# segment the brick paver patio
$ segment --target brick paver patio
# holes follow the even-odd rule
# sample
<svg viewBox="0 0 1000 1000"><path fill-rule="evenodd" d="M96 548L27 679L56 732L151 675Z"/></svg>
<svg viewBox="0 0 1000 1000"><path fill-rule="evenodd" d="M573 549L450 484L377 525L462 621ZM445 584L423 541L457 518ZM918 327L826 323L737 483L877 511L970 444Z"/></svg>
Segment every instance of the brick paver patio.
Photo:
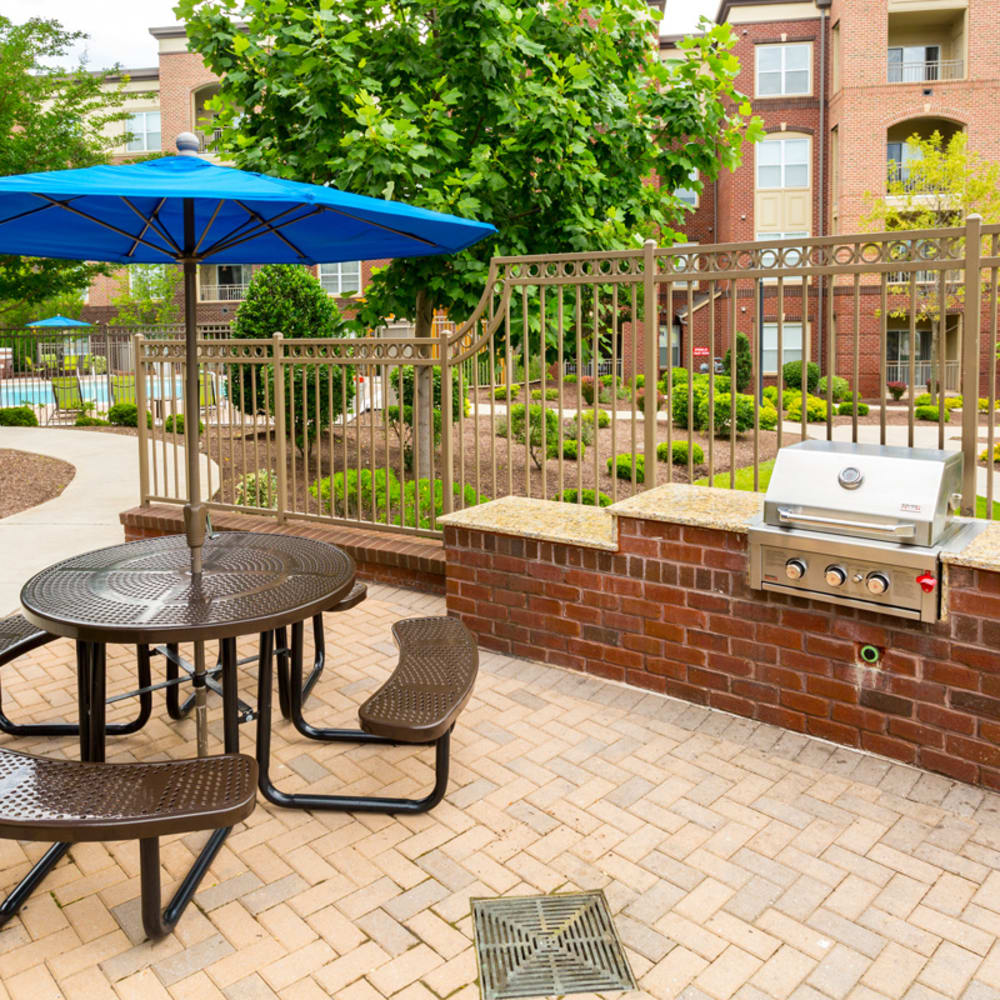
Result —
<svg viewBox="0 0 1000 1000"><path fill-rule="evenodd" d="M138 849L136 843L77 845L26 909L0 933L0 1000L71 998L336 998L340 1000L478 998L469 897L604 888L642 991L634 996L759 1000L1000 998L1000 798L929 774L706 709L538 664L483 653L478 689L455 730L451 789L430 816L403 818L291 812L260 804L246 824L234 830L175 934L155 946L143 943L138 910ZM340 616L328 616L329 667L307 708L310 718L350 725L356 706L396 662L388 626L400 617L443 612L443 599L372 585L366 603ZM343 747L305 742L282 721L275 728L273 776L288 791L316 783L322 790L407 795L427 786L431 772L428 750ZM39 721L71 709L75 691L68 666L72 644L59 641L4 671L4 707ZM109 760L191 755L194 723L170 724L158 700L152 722L137 736L109 740ZM45 846L0 841L0 889L8 890ZM165 879L181 876L202 835L164 842ZM114 648L108 672L115 687L132 679L132 651ZM36 740L16 743L35 752L76 754L70 741ZM254 674L241 677L246 696L253 697ZM252 749L251 726L243 728L244 750Z"/></svg>

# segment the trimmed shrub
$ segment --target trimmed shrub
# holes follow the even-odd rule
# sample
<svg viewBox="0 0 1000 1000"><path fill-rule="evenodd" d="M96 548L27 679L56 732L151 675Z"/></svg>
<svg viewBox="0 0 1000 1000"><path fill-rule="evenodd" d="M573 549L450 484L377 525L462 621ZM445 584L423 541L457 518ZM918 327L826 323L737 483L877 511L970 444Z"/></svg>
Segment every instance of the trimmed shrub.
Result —
<svg viewBox="0 0 1000 1000"><path fill-rule="evenodd" d="M787 362L783 367L783 379L786 386L795 389L802 390L802 361ZM808 392L814 393L818 386L820 375L819 365L810 361L807 372L807 386Z"/></svg>
<svg viewBox="0 0 1000 1000"><path fill-rule="evenodd" d="M850 388L848 379L837 376L833 376L833 390L832 397L834 402L841 402L850 396ZM828 382L826 375L819 379L817 394L826 399Z"/></svg>
<svg viewBox="0 0 1000 1000"><path fill-rule="evenodd" d="M521 384L513 384L509 386L505 385L496 386L494 390L494 399L498 401L505 401L507 397L508 389L509 388L511 400L515 399L520 395L521 389Z"/></svg>
<svg viewBox="0 0 1000 1000"><path fill-rule="evenodd" d="M744 392L750 383L753 371L753 362L749 338L743 332L737 332L736 337L736 387L738 392ZM732 347L726 351L723 363L723 371L732 378Z"/></svg>
<svg viewBox="0 0 1000 1000"><path fill-rule="evenodd" d="M990 402L988 398L981 398L978 399L977 407L980 412L989 412L990 406ZM1000 399L995 401L995 408L1000 409Z"/></svg>
<svg viewBox="0 0 1000 1000"><path fill-rule="evenodd" d="M557 411L535 404L527 407L523 404L513 404L510 409L507 419L499 418L497 424L496 435L505 437L510 436L516 441L523 444L527 439L531 456L536 466L541 469L543 457L558 457L559 420ZM545 456L541 455L543 420L544 426Z"/></svg>
<svg viewBox="0 0 1000 1000"><path fill-rule="evenodd" d="M609 427L611 422L611 415L609 411L601 409L597 411L598 415L598 428L601 429ZM585 410L580 413L580 418L585 425L589 424L592 431L594 420L594 410Z"/></svg>
<svg viewBox="0 0 1000 1000"><path fill-rule="evenodd" d="M932 398L930 392L925 392L915 397L914 404L916 407L927 406L931 405Z"/></svg>
<svg viewBox="0 0 1000 1000"><path fill-rule="evenodd" d="M595 386L594 379L589 376L585 376L580 379L580 392L583 399L588 405L593 405L595 396Z"/></svg>
<svg viewBox="0 0 1000 1000"><path fill-rule="evenodd" d="M953 410L962 408L963 404L963 399L961 395L946 397L944 402L946 407L949 412Z"/></svg>
<svg viewBox="0 0 1000 1000"><path fill-rule="evenodd" d="M632 383L637 390L644 388L645 384L645 375L641 373L634 375Z"/></svg>
<svg viewBox="0 0 1000 1000"><path fill-rule="evenodd" d="M886 387L892 398L896 401L900 400L907 388L907 384L900 381L891 381L893 382L888 382Z"/></svg>
<svg viewBox="0 0 1000 1000"><path fill-rule="evenodd" d="M732 397L729 392L715 394L714 401L714 436L727 436L730 432L732 417ZM751 395L736 394L736 432L741 433L754 426L754 399ZM709 430L709 396L705 394L698 399L695 417L695 430Z"/></svg>
<svg viewBox="0 0 1000 1000"><path fill-rule="evenodd" d="M32 408L27 405L23 406L0 408L0 426L12 426L37 427L39 424L37 416Z"/></svg>
<svg viewBox="0 0 1000 1000"><path fill-rule="evenodd" d="M684 466L688 464L689 452L687 441L675 441L669 450L666 442L659 444L656 451L657 457L660 461L669 461L673 464ZM691 452L694 465L704 463L704 452L699 444L694 443Z"/></svg>
<svg viewBox="0 0 1000 1000"><path fill-rule="evenodd" d="M272 509L276 509L278 505L278 479L275 472L267 469L260 469L255 472L246 474L239 479L236 484L234 501L236 505ZM310 492L316 497L316 487L314 483L310 488Z"/></svg>
<svg viewBox="0 0 1000 1000"><path fill-rule="evenodd" d="M940 410L938 406L924 405L915 407L915 416L918 420L938 422L940 418ZM943 422L948 423L950 419L950 413L945 406L944 413Z"/></svg>
<svg viewBox="0 0 1000 1000"><path fill-rule="evenodd" d="M631 481L633 473L633 464L635 469L636 483L644 483L644 455L622 453L607 460L607 471L619 479Z"/></svg>
<svg viewBox="0 0 1000 1000"><path fill-rule="evenodd" d="M595 491L591 489L585 489L579 492L575 489L567 489L552 498L558 502L573 503L579 503L585 506L593 506L608 507L613 502L611 497L602 492L597 492L595 505Z"/></svg>
<svg viewBox="0 0 1000 1000"><path fill-rule="evenodd" d="M74 422L74 426L82 427L97 426L107 426L109 422L105 419L88 415L87 413L80 413L76 418Z"/></svg>
<svg viewBox="0 0 1000 1000"><path fill-rule="evenodd" d="M766 405L761 405L759 409L759 424L761 429L766 430L775 430L779 419L777 410L774 406Z"/></svg>
<svg viewBox="0 0 1000 1000"><path fill-rule="evenodd" d="M164 423L164 430L168 433L184 434L184 414L168 415ZM204 433L205 427L204 423L199 419L198 426L199 434Z"/></svg>
<svg viewBox="0 0 1000 1000"><path fill-rule="evenodd" d="M806 417L807 422L821 422L827 420L827 401L811 394L806 401L807 412ZM802 402L801 397L788 409L787 418L792 421L802 421Z"/></svg>
<svg viewBox="0 0 1000 1000"><path fill-rule="evenodd" d="M578 381L578 377L575 373L571 373L564 376L562 380L564 384L574 384Z"/></svg>
<svg viewBox="0 0 1000 1000"><path fill-rule="evenodd" d="M107 413L107 419L110 424L118 426L137 427L138 421L138 411L135 403L119 403L111 407ZM153 423L152 413L147 411L146 418L147 427L152 429Z"/></svg>
<svg viewBox="0 0 1000 1000"><path fill-rule="evenodd" d="M869 412L869 405L865 403L852 400L847 400L839 404L837 411L840 416L851 416L856 408L858 416L866 416Z"/></svg>
<svg viewBox="0 0 1000 1000"><path fill-rule="evenodd" d="M636 395L636 404L640 412L645 414L646 404L646 398L645 389L639 389ZM656 394L656 403L655 408L658 412L666 404L666 396L657 389Z"/></svg>
<svg viewBox="0 0 1000 1000"><path fill-rule="evenodd" d="M563 438L562 457L566 460L572 460L583 459L585 452L585 446L583 442L573 438ZM558 441L556 441L553 449L558 456ZM551 448L549 457L552 457L551 452Z"/></svg>
<svg viewBox="0 0 1000 1000"><path fill-rule="evenodd" d="M996 463L1000 462L1000 441L994 445L993 452L992 463ZM988 461L988 449L984 449L979 455L979 460L984 462Z"/></svg>
<svg viewBox="0 0 1000 1000"><path fill-rule="evenodd" d="M555 401L559 399L560 394L558 388L547 388L544 394L546 401ZM530 397L533 401L540 402L543 395L541 389L531 390Z"/></svg>
<svg viewBox="0 0 1000 1000"><path fill-rule="evenodd" d="M774 385L768 385L763 390L762 395L764 399L770 401L776 409L778 403L779 393L778 387Z"/></svg>

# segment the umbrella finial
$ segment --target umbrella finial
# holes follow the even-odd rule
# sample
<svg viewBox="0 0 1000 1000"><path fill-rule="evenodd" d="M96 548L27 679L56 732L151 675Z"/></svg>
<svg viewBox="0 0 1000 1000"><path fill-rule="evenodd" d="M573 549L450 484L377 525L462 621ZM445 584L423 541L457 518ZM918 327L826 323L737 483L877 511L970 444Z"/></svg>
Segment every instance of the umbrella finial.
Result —
<svg viewBox="0 0 1000 1000"><path fill-rule="evenodd" d="M176 139L176 144L179 155L194 156L198 154L200 144L197 136L190 132L181 132Z"/></svg>

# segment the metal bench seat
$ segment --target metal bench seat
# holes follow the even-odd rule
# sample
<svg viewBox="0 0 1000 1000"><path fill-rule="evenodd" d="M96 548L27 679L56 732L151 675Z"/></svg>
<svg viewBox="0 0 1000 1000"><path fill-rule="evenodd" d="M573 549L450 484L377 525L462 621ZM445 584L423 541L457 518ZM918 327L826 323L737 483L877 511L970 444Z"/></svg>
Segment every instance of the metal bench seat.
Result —
<svg viewBox="0 0 1000 1000"><path fill-rule="evenodd" d="M257 756L260 767L260 789L267 799L281 806L359 812L418 813L431 809L443 799L447 786L450 756L450 734L458 715L470 698L478 668L478 649L473 635L459 620L446 617L431 617L399 621L391 628L401 656L391 676L359 709L360 730L325 729L302 722L301 716L302 668L302 624L292 627L289 690L292 718L300 731L316 741L429 745L435 746L435 784L430 794L420 799L323 795L307 793L285 793L271 784L267 764L270 747L272 637L262 638L258 687Z"/></svg>
<svg viewBox="0 0 1000 1000"><path fill-rule="evenodd" d="M150 938L161 938L173 928L233 825L254 811L257 763L247 755L233 754L187 760L144 763L90 763L35 756L0 747L0 838L35 841L57 841L0 906L0 927L11 918L72 843L132 839L140 840L142 907L143 925ZM159 837L201 830L215 830L170 903L161 914Z"/></svg>

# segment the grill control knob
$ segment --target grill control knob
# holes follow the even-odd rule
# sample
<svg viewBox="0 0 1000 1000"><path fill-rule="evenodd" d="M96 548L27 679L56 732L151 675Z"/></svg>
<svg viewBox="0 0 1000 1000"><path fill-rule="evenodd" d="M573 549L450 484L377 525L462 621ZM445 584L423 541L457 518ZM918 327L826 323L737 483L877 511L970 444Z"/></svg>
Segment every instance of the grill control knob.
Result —
<svg viewBox="0 0 1000 1000"><path fill-rule="evenodd" d="M801 579L806 574L807 565L804 560L797 558L792 558L787 561L785 565L785 572L788 579L795 580Z"/></svg>
<svg viewBox="0 0 1000 1000"><path fill-rule="evenodd" d="M873 572L868 574L866 581L866 586L870 593L877 595L885 594L889 588L890 584L889 578L883 573L879 572Z"/></svg>
<svg viewBox="0 0 1000 1000"><path fill-rule="evenodd" d="M825 579L827 584L832 587L839 587L847 580L847 574L843 567L836 565L829 565L825 571Z"/></svg>

